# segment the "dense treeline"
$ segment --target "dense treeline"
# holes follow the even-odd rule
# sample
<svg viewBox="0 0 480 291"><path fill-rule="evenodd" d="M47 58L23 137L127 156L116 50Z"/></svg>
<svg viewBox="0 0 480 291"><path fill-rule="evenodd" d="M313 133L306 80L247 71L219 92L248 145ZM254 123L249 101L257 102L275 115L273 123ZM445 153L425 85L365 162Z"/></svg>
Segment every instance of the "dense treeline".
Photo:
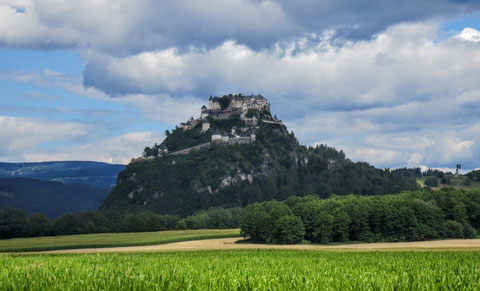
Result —
<svg viewBox="0 0 480 291"><path fill-rule="evenodd" d="M391 171L400 174L404 176L420 178L424 177L433 176L440 178L444 177L446 175L452 175L452 173L450 172L446 172L436 169L430 169L430 168L424 171L422 171L422 169L418 167L409 168L403 167L405 168L398 168Z"/></svg>
<svg viewBox="0 0 480 291"><path fill-rule="evenodd" d="M104 213L95 211L79 212L72 214L68 214L55 219L48 219L44 214L33 214L27 218L23 211L11 208L4 208L0 213L0 239L23 237L31 237L99 233L136 232L156 231L180 229L213 229L234 228L239 227L243 212L243 208L234 208L230 209L218 208L213 208L182 219L178 216L174 215L162 215L147 211L129 213L121 216L117 213L111 212Z"/></svg>
<svg viewBox="0 0 480 291"><path fill-rule="evenodd" d="M475 170L470 172L465 176L467 176L473 181L475 181L480 182L480 170Z"/></svg>
<svg viewBox="0 0 480 291"><path fill-rule="evenodd" d="M414 241L453 238L474 238L480 230L480 191L467 191L445 188L439 191L431 192L424 191L406 192L394 195L376 196L334 196L327 199L320 199L314 196L298 197L291 197L283 202L274 201L252 204L245 208L241 228L242 233L246 236L250 236L252 240L273 243L299 243L303 239L316 243L323 243L353 241L373 242L384 241Z"/></svg>

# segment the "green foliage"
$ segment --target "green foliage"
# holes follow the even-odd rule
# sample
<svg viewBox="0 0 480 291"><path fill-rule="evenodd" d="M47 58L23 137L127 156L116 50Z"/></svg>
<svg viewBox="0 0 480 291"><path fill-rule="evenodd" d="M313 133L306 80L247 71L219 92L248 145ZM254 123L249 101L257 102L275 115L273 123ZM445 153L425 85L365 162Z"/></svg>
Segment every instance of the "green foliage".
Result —
<svg viewBox="0 0 480 291"><path fill-rule="evenodd" d="M475 181L480 182L480 170L476 170L472 171L465 175L468 176L471 180Z"/></svg>
<svg viewBox="0 0 480 291"><path fill-rule="evenodd" d="M285 215L277 220L275 223L275 227L273 231L270 241L271 243L280 244L296 244L302 242L305 232L305 228L303 223L299 216L292 215Z"/></svg>
<svg viewBox="0 0 480 291"><path fill-rule="evenodd" d="M330 242L331 240L332 242L333 230L333 225L334 217L325 213L326 212L321 212L317 214L314 226L313 233L313 237L312 242L325 244Z"/></svg>
<svg viewBox="0 0 480 291"><path fill-rule="evenodd" d="M183 220L182 220L177 223L179 224L177 224L175 229L178 230L183 230L187 229L187 226L185 221Z"/></svg>
<svg viewBox="0 0 480 291"><path fill-rule="evenodd" d="M34 214L28 218L26 224L26 233L30 236L34 237L41 236L45 236L49 234L51 226L50 222L46 216L42 214Z"/></svg>
<svg viewBox="0 0 480 291"><path fill-rule="evenodd" d="M169 155L146 162L131 163L119 176L118 184L105 200L100 211L132 212L141 211L151 211L157 213L178 215L185 218L201 211L214 207L230 208L235 207L244 207L252 203L275 199L280 201L294 195L300 196L313 195L325 198L334 194L339 195L357 194L362 195L380 195L418 189L414 176L407 177L399 173L376 169L366 163L354 163L345 158L344 153L326 145L307 147L299 145L294 135L289 133L283 125L262 123L256 131L256 141L251 144L223 146L213 145L209 148L191 152L187 155ZM199 144L210 139L210 132L201 133L200 128L190 130L176 129L162 142L172 151ZM233 126L240 127L244 126L243 121L236 116L229 119L221 120L210 119L211 127L228 133ZM187 227L198 228L204 224L203 217L196 219L190 218L186 220ZM312 223L306 223L306 237L312 236Z"/></svg>
<svg viewBox="0 0 480 291"><path fill-rule="evenodd" d="M201 123L199 123L194 129L185 131L181 128L177 128L171 132L161 144L167 147L168 152L172 152L195 146L201 144L206 143L211 141L211 131L208 131L202 134L201 127ZM143 155L146 156L156 156L153 151L149 151L150 155ZM157 156L158 154L158 149L160 146L159 144L156 148L154 144L153 148L157 150Z"/></svg>
<svg viewBox="0 0 480 291"><path fill-rule="evenodd" d="M184 219L187 229L217 229L234 228L239 227L243 212L243 208L238 207L226 209L222 207L215 207L205 211L201 211L193 215L189 216Z"/></svg>
<svg viewBox="0 0 480 291"><path fill-rule="evenodd" d="M439 191L431 192L424 191L408 192L394 195L374 196L336 196L326 199L320 199L314 196L300 197L291 197L283 203L289 207L295 215L301 219L305 227L305 239L315 243L323 243L351 241L363 241L367 242L382 241L410 241L453 238L474 238L480 230L480 191L467 191L445 188ZM250 235L252 239L274 243L276 239L270 239L275 236L270 234L271 226L277 222L268 217L280 217L276 215L271 215L272 210L265 206L268 202L251 205L244 210L244 219L241 224L241 230L244 235Z"/></svg>
<svg viewBox="0 0 480 291"><path fill-rule="evenodd" d="M255 116L255 117L259 118L260 115L258 110L250 109L249 109L246 114L247 119L248 118L251 118Z"/></svg>
<svg viewBox="0 0 480 291"><path fill-rule="evenodd" d="M147 253L108 254L58 255L53 256L39 255L20 256L16 255L4 255L0 257L2 268L0 275L0 286L5 290L476 290L480 289L480 273L478 272L479 252L327 252L280 250L229 250L221 251Z"/></svg>
<svg viewBox="0 0 480 291"><path fill-rule="evenodd" d="M426 185L430 187L437 187L438 185L438 178L436 176L432 176L427 178L426 177L425 184Z"/></svg>
<svg viewBox="0 0 480 291"><path fill-rule="evenodd" d="M268 201L261 203L257 203L247 206L244 211L243 219L241 225L241 231L244 236L249 236L251 240L272 243L288 243L291 241L301 242L304 234L304 228L303 223L299 224L297 220L290 217L295 217L289 207L283 203L278 201ZM294 228L288 230L285 228L290 225ZM297 238L301 233L300 239Z"/></svg>
<svg viewBox="0 0 480 291"><path fill-rule="evenodd" d="M4 239L9 238L22 236L26 230L26 225L27 223L25 214L22 211L10 208L5 208L0 211L0 238Z"/></svg>

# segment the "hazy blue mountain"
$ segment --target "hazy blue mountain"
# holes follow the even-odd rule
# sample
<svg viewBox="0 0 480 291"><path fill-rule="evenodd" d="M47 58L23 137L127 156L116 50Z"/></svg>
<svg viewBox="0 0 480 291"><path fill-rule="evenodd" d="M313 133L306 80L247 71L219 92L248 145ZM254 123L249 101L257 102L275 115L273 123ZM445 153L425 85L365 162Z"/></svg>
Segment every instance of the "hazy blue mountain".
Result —
<svg viewBox="0 0 480 291"><path fill-rule="evenodd" d="M0 163L0 178L28 178L62 182L69 184L85 184L99 188L110 188L115 186L118 174L125 168L125 165L113 164L109 164L100 162L82 161L59 161L55 162L18 163Z"/></svg>
<svg viewBox="0 0 480 291"><path fill-rule="evenodd" d="M35 213L42 213L49 217L57 217L69 213L88 210L97 210L110 190L110 188L94 188L88 185L82 184L67 184L36 179L22 178L0 178L0 208L9 207L20 209L24 211L29 215Z"/></svg>

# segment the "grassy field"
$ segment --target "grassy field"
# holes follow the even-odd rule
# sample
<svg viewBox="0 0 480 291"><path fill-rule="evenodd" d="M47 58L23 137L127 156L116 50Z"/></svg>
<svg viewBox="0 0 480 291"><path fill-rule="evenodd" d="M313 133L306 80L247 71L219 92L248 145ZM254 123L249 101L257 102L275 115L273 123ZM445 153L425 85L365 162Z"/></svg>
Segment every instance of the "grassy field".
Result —
<svg viewBox="0 0 480 291"><path fill-rule="evenodd" d="M0 290L6 290L201 290L449 290L480 290L480 252L335 252L272 250L229 250L227 251L198 251L186 252L59 255L22 255L8 254L0 255Z"/></svg>
<svg viewBox="0 0 480 291"><path fill-rule="evenodd" d="M118 233L73 235L53 237L21 238L0 240L0 252L10 252L33 251L83 248L111 247L124 246L137 246L161 244L175 242L193 240L232 237L240 237L240 229L215 229L213 230L193 230L171 231L148 232L134 233Z"/></svg>

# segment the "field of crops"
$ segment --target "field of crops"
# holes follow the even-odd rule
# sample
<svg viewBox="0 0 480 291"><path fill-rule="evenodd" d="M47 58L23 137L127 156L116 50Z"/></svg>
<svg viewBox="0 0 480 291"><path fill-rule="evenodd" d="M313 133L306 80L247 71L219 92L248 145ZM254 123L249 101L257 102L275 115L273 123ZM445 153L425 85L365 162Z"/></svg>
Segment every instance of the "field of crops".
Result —
<svg viewBox="0 0 480 291"><path fill-rule="evenodd" d="M6 290L146 290L350 290L478 290L480 286L480 252L333 252L270 250L230 250L226 251L208 251L141 253L124 253L68 255L0 255L0 290Z"/></svg>
<svg viewBox="0 0 480 291"><path fill-rule="evenodd" d="M128 246L136 246L162 244L167 243L183 241L216 238L235 237L240 236L240 229L215 229L213 230L192 230L170 231L127 233L86 234L76 235L29 238L8 239L0 240L0 252L53 250L62 249L89 248L105 247Z"/></svg>

